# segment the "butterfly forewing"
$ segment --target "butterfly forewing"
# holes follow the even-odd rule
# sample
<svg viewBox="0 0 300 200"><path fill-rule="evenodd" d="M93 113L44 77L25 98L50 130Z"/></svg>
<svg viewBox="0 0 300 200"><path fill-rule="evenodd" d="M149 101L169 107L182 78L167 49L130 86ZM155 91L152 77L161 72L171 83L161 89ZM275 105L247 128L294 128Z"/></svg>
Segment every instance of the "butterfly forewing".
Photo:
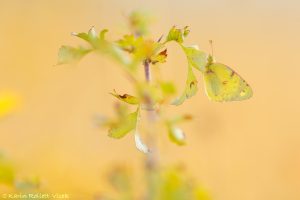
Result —
<svg viewBox="0 0 300 200"><path fill-rule="evenodd" d="M208 66L207 65L204 75L206 93L211 100L220 102L227 101L238 101L247 99L252 96L252 90L245 80L230 68L224 64L218 63L214 63Z"/></svg>

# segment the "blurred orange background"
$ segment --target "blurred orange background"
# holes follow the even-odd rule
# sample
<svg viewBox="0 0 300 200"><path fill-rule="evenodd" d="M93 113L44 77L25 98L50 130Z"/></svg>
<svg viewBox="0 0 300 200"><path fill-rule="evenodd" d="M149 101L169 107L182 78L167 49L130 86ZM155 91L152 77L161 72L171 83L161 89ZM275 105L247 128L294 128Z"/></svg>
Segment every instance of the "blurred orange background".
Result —
<svg viewBox="0 0 300 200"><path fill-rule="evenodd" d="M228 103L215 103L209 101L204 92L203 82L199 81L199 93L180 107L169 106L169 114L181 112L193 114L196 119L183 125L188 138L187 146L179 147L167 141L166 133L161 132L160 159L164 165L180 163L184 163L188 172L196 178L211 194L214 200L283 200L300 200L300 96L299 92L300 80L299 52L300 42L300 2L295 0L278 1L264 0L243 1L233 0L206 0L202 1L190 0L180 1L104 0L54 0L48 1L26 0L1 0L0 8L0 91L11 90L22 96L22 106L20 110L0 122L0 148L17 164L20 175L38 175L51 191L68 193L76 199L90 199L96 193L105 189L103 174L115 163L123 163L137 170L141 168L144 156L136 150L132 134L121 140L114 140L107 137L106 130L95 128L92 118L97 113L111 115L114 98L108 94L113 88L121 92L132 92L132 87L116 64L103 56L88 55L76 66L55 66L59 47L63 44L73 45L82 44L78 39L70 36L70 32L86 31L93 25L97 30L109 28L108 38L115 39L125 33L125 16L132 11L140 9L148 11L156 18L151 29L151 37L157 38L166 33L173 24L181 27L188 25L192 28L186 44L198 44L204 51L209 51L209 39L213 40L216 59L232 67L247 80L254 90L254 97L247 101ZM168 63L160 66L166 79L175 81L180 90L185 80L186 66L185 57L176 45L170 45L168 51Z"/></svg>

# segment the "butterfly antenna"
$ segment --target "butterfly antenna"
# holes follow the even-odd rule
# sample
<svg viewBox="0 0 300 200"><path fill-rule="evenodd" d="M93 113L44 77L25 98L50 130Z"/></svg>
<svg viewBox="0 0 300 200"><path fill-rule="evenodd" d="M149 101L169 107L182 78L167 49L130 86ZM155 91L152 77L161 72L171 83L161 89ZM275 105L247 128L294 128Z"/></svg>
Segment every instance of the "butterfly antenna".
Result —
<svg viewBox="0 0 300 200"><path fill-rule="evenodd" d="M214 52L213 45L213 41L211 40L209 40L211 51L211 56L214 57Z"/></svg>

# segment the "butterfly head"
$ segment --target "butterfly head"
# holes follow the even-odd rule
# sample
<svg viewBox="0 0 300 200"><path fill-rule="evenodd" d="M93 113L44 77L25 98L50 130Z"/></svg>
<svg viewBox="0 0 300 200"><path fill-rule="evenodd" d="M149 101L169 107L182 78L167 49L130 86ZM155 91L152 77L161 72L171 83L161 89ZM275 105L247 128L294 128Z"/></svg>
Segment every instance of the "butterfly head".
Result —
<svg viewBox="0 0 300 200"><path fill-rule="evenodd" d="M207 65L210 65L215 62L215 61L212 55L209 55L207 59Z"/></svg>
<svg viewBox="0 0 300 200"><path fill-rule="evenodd" d="M209 41L211 52L208 57L208 58L207 62L208 60L207 65L210 65L215 62L214 55L213 45L213 41L211 40L209 40Z"/></svg>

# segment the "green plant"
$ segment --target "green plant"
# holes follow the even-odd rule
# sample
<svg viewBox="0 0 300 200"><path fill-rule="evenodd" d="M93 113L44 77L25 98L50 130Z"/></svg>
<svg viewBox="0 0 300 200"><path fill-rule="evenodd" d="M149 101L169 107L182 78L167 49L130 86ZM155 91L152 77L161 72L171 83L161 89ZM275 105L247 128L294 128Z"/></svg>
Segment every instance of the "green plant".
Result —
<svg viewBox="0 0 300 200"><path fill-rule="evenodd" d="M59 51L58 64L74 63L90 52L97 52L107 54L120 63L120 65L130 78L136 89L136 96L125 94L119 94L114 90L111 94L121 101L136 107L134 112L128 113L126 107L122 106L117 108L117 119L113 120L107 120L104 124L110 127L109 132L110 137L118 139L123 137L131 131L135 131L135 138L138 149L145 153L149 153L149 148L142 142L138 133L137 127L141 110L147 110L152 113L152 118L156 118L154 117L165 103L170 103L173 105L179 105L196 94L198 81L194 72L195 69L201 72L204 76L206 83L206 90L210 99L217 101L224 101L243 100L251 97L252 93L251 89L247 83L230 68L222 64L214 62L213 57L198 49L196 45L189 46L184 43L185 38L187 37L190 31L187 26L182 29L172 27L166 37L163 40L163 36L156 41L150 39L146 39L145 35L147 32L147 21L141 13L135 12L129 17L131 33L111 43L105 39L105 34L109 31L106 29L102 30L98 35L93 27L86 33L73 33L71 34L86 41L90 45L87 47L78 47L62 46ZM186 56L188 70L185 88L181 95L170 102L170 98L175 94L176 89L172 82L157 79L152 77L151 72L151 65L157 65L166 62L167 56L167 49L166 45L170 42L176 42L181 48ZM177 127L177 124L191 118L188 116L179 116L171 119L164 119L171 140L179 145L184 144L184 138L183 131ZM144 70L145 80L140 78L137 74L138 68L143 64Z"/></svg>
<svg viewBox="0 0 300 200"><path fill-rule="evenodd" d="M209 200L211 199L207 192L199 185L195 184L194 180L189 177L182 166L172 166L174 167L161 168L153 173L151 175L151 187L147 186L147 190L151 194L147 196L147 199L156 200ZM142 199L146 199L141 191L141 186L135 179L135 175L128 167L124 167L124 165L116 166L112 167L107 177L107 181L113 190L116 191L116 194L98 194L96 200L125 200Z"/></svg>
<svg viewBox="0 0 300 200"><path fill-rule="evenodd" d="M5 156L1 151L0 153L0 192L3 192L1 187L7 188L5 193L0 193L0 197L9 198L22 199L20 194L24 191L24 196L26 196L26 199L35 199L31 197L28 197L27 193L31 193L44 191L40 188L41 184L41 183L38 177L31 177L19 178L17 172L15 168L16 168L12 161Z"/></svg>
<svg viewBox="0 0 300 200"><path fill-rule="evenodd" d="M98 34L93 26L87 33L72 33L72 35L81 39L87 42L88 46L80 47L62 46L59 51L58 60L58 64L63 64L76 63L84 56L92 52L106 54L119 63L134 86L136 93L135 95L127 94L120 94L113 90L110 94L125 104L119 104L116 107L116 118L103 120L101 125L109 127L108 133L109 137L119 139L133 131L137 149L146 154L147 154L146 167L148 171L149 189L151 193L151 178L157 167L157 151L155 145L155 128L149 128L145 142L141 138L139 126L142 111L146 111L148 124L153 125L160 119L166 128L171 141L179 145L185 144L185 135L179 124L192 118L190 115L180 115L169 118L162 116L160 111L166 104L170 104L178 106L184 103L188 99L194 96L198 90L197 85L198 81L194 70L198 71L204 76L206 93L211 100L220 102L242 100L252 97L252 91L249 85L235 72L227 66L220 63L215 62L213 56L206 53L198 49L197 45L185 45L185 39L189 34L190 30L187 26L183 28L172 27L165 37L161 36L158 40L148 39L146 35L148 31L148 20L142 13L134 12L129 17L129 27L131 32L114 41L108 41L105 36L108 30L104 29ZM179 96L174 98L176 94L176 87L172 82L163 80L157 77L152 77L151 68L155 65L159 65L165 63L167 59L167 45L171 42L175 42L181 48L187 59L187 76L184 90ZM144 73L144 77L139 77L138 72L142 66ZM134 112L127 108L129 105L134 108ZM149 193L146 199L153 199Z"/></svg>

